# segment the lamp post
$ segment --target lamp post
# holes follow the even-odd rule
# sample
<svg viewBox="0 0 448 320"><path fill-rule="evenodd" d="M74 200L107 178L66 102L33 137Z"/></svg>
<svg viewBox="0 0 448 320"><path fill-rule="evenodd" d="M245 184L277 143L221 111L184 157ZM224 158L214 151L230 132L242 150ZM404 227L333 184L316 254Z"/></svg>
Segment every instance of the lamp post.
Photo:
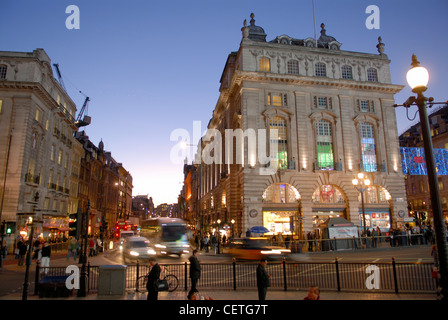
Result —
<svg viewBox="0 0 448 320"><path fill-rule="evenodd" d="M217 221L218 227L217 231L218 230L217 234L218 238L218 245L217 254L220 254L220 245L221 239L220 230L220 226L221 220L219 218Z"/></svg>
<svg viewBox="0 0 448 320"><path fill-rule="evenodd" d="M370 181L367 176L363 175L365 174L361 172L357 174L357 175L352 181L352 183L356 189L360 192L361 196L362 213L363 221L364 232L364 236L367 236L366 223L365 214L364 197L364 193L367 189L370 184Z"/></svg>
<svg viewBox="0 0 448 320"><path fill-rule="evenodd" d="M407 81L413 92L417 94L417 97L411 96L404 105L406 107L415 102L418 107L423 139L424 150L427 170L434 224L434 229L436 241L439 264L439 272L440 276L439 289L440 298L443 300L448 300L448 270L446 229L442 209L433 150L432 142L428 117L426 108L428 99L423 94L427 89L427 85L429 80L429 76L428 72L425 68L420 66L420 63L415 55L412 56L412 67L406 74Z"/></svg>

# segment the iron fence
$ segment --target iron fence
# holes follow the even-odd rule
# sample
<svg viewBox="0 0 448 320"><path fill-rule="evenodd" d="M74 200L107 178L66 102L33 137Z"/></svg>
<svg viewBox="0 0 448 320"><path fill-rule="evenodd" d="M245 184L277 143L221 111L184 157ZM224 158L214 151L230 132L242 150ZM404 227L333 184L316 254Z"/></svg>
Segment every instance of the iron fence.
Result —
<svg viewBox="0 0 448 320"><path fill-rule="evenodd" d="M309 262L269 262L266 268L270 276L271 290L305 290L312 285L318 286L321 290L329 291L392 293L436 293L438 284L437 278L433 276L433 263L399 263L394 261L378 263L363 263L339 262L336 258L334 262L325 263ZM198 289L219 290L257 289L256 270L258 263L238 263L234 261L229 263L201 263L201 278L198 285ZM149 265L141 264L127 265L126 272L126 289L132 291L144 291L146 287L141 283L137 286L137 279L141 276L146 275L150 269ZM186 262L182 264L160 264L167 269L167 274L173 274L179 279L179 290L188 290L191 285L189 274L189 264ZM66 275L66 267L49 267L46 274L42 273L38 265L36 266L35 294L37 294L39 281L44 276L57 276ZM88 277L88 290L94 293L98 290L100 267L89 265L87 269Z"/></svg>

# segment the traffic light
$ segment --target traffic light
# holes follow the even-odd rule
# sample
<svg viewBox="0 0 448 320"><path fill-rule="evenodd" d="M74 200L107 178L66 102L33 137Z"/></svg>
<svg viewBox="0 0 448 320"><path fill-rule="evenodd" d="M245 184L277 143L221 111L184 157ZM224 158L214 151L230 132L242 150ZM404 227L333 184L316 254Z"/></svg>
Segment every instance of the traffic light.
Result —
<svg viewBox="0 0 448 320"><path fill-rule="evenodd" d="M6 234L8 235L10 234L14 234L15 230L15 222L7 222L6 225Z"/></svg>
<svg viewBox="0 0 448 320"><path fill-rule="evenodd" d="M79 211L78 213L70 214L69 217L69 236L76 237L74 238L79 239L80 232L81 226L81 219Z"/></svg>
<svg viewBox="0 0 448 320"><path fill-rule="evenodd" d="M15 222L9 222L3 221L1 225L1 229L0 234L3 235L9 235L14 233L15 231Z"/></svg>

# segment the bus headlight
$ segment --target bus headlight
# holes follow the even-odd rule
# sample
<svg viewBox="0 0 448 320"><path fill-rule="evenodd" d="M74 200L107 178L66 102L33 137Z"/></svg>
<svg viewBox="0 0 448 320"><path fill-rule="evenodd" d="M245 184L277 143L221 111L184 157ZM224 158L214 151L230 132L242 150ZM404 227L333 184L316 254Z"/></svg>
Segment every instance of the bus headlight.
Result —
<svg viewBox="0 0 448 320"><path fill-rule="evenodd" d="M163 249L167 247L165 246L160 244L156 244L155 247L158 248Z"/></svg>
<svg viewBox="0 0 448 320"><path fill-rule="evenodd" d="M146 252L151 255L155 255L156 253L156 251L152 249L150 249Z"/></svg>
<svg viewBox="0 0 448 320"><path fill-rule="evenodd" d="M139 256L139 253L135 251L130 251L130 255L135 256Z"/></svg>

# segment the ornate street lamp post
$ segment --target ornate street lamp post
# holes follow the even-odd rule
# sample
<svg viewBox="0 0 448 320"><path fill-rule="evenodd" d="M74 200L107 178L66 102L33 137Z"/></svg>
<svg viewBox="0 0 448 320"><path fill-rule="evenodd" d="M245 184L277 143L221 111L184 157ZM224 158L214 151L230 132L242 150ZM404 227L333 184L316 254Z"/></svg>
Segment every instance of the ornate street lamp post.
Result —
<svg viewBox="0 0 448 320"><path fill-rule="evenodd" d="M428 117L426 108L428 99L423 94L427 89L427 85L429 80L429 76L428 72L425 68L420 66L420 63L414 54L412 57L412 67L407 73L407 81L413 92L417 94L417 98L412 96L405 102L404 106L408 107L415 102L418 108L422 133L430 193L432 211L433 213L434 227L437 249L439 264L439 272L440 276L439 289L440 299L444 300L448 300L448 270L446 228L443 216L435 163L434 159L433 148ZM431 104L433 98L429 98Z"/></svg>
<svg viewBox="0 0 448 320"><path fill-rule="evenodd" d="M364 232L364 236L367 236L366 223L365 214L364 197L364 193L367 189L370 184L370 181L367 176L363 175L365 174L361 172L357 174L357 177L352 180L352 183L356 189L360 192L361 196L362 213L363 221Z"/></svg>

